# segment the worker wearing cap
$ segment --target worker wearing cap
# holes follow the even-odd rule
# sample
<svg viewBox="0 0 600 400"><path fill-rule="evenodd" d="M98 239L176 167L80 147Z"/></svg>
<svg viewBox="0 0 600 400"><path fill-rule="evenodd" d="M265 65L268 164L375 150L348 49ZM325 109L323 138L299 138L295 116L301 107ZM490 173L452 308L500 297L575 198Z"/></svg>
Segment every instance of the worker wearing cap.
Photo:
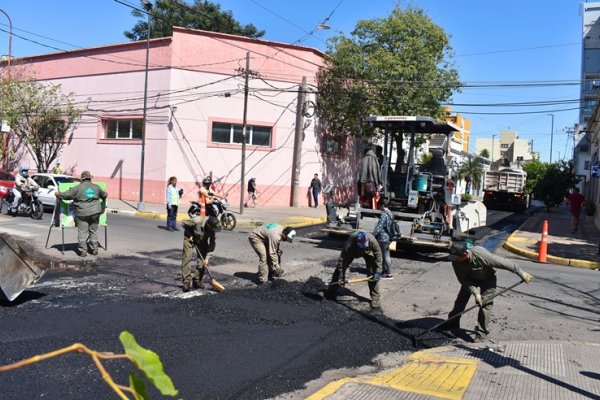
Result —
<svg viewBox="0 0 600 400"><path fill-rule="evenodd" d="M80 257L87 257L88 248L93 255L98 255L98 242L97 233L100 215L104 212L104 204L100 199L106 199L107 193L97 185L91 182L92 176L89 171L82 171L81 176L82 182L63 193L56 191L54 196L67 200L72 200L75 207L76 219L78 230L78 249Z"/></svg>
<svg viewBox="0 0 600 400"><path fill-rule="evenodd" d="M489 331L488 327L490 322L493 303L490 299L495 295L497 282L496 269L503 269L514 273L520 277L524 282L528 283L533 279L532 275L525 272L515 263L493 254L480 246L473 246L469 241L454 241L450 249L450 257L455 274L461 286L453 308L448 317L450 318L464 311L471 295L475 298L476 303L480 306L474 342L484 342ZM442 325L441 329L460 329L460 316Z"/></svg>
<svg viewBox="0 0 600 400"><path fill-rule="evenodd" d="M205 217L197 216L188 220L184 220L181 224L184 230L182 265L183 292L189 292L193 286L194 289L204 289L202 282L205 270L216 247L216 233L221 231L221 225L218 219L213 216ZM201 255L196 262L196 273L194 277L191 266L193 255L196 247Z"/></svg>
<svg viewBox="0 0 600 400"><path fill-rule="evenodd" d="M335 299L338 287L343 286L346 281L345 274L346 270L355 258L363 257L366 265L367 276L373 277L368 282L371 300L371 308L376 309L381 308L380 302L379 281L382 265L382 252L376 238L370 233L363 231L356 231L349 237L344 246L339 257L337 265L326 293L326 297L331 300Z"/></svg>
<svg viewBox="0 0 600 400"><path fill-rule="evenodd" d="M279 264L279 259L282 253L280 246L280 242L285 241L292 242L297 232L292 228L273 223L268 223L260 226L253 230L249 236L249 241L259 258L258 271L258 285L262 284L268 281L271 276L276 277L284 275L284 271Z"/></svg>

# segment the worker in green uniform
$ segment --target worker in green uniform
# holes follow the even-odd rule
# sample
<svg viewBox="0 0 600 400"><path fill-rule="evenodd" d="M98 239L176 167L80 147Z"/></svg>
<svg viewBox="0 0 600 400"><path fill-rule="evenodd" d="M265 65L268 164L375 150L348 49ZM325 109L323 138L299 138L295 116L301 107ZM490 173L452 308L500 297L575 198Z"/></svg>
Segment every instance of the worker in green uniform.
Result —
<svg viewBox="0 0 600 400"><path fill-rule="evenodd" d="M337 265L332 277L331 282L325 294L328 299L333 300L335 299L339 286L343 286L346 281L345 272L354 259L361 257L365 260L367 276L373 277L368 282L371 300L370 306L374 309L381 309L379 286L379 280L381 276L382 262L382 252L377 240L373 234L360 230L354 232L347 240L340 254Z"/></svg>
<svg viewBox="0 0 600 400"><path fill-rule="evenodd" d="M102 188L92 182L92 174L88 171L81 172L81 182L79 185L72 187L65 192L55 191L55 197L67 200L72 200L75 207L75 218L78 230L78 252L80 257L86 257L88 253L88 247L91 255L98 255L98 249L99 245L97 235L100 216L104 213L105 201L107 194Z"/></svg>
<svg viewBox="0 0 600 400"><path fill-rule="evenodd" d="M497 279L495 269L503 269L514 273L520 277L524 282L529 283L534 277L523 270L515 263L493 254L480 246L473 246L469 241L454 241L450 249L450 257L455 274L461 286L460 290L455 301L454 307L447 317L450 318L464 311L471 295L473 295L476 303L480 306L477 325L475 329L476 333L473 341L477 343L485 341L489 332L488 328L490 323L493 301L488 299L495 295ZM460 317L456 317L439 327L443 329L460 329Z"/></svg>
<svg viewBox="0 0 600 400"><path fill-rule="evenodd" d="M250 244L259 257L257 285L265 283L271 278L283 276L284 272L280 264L280 259L282 252L280 245L282 241L292 242L297 232L292 228L273 223L266 223L254 229L250 234L248 238Z"/></svg>
<svg viewBox="0 0 600 400"><path fill-rule="evenodd" d="M202 282L205 270L214 252L216 245L216 233L221 231L221 225L218 219L214 216L206 217L196 216L189 220L184 220L181 224L184 229L184 234L182 264L183 292L189 292L193 286L193 289L204 289ZM200 252L202 259L198 258L196 262L196 273L194 277L192 274L191 263L196 246Z"/></svg>

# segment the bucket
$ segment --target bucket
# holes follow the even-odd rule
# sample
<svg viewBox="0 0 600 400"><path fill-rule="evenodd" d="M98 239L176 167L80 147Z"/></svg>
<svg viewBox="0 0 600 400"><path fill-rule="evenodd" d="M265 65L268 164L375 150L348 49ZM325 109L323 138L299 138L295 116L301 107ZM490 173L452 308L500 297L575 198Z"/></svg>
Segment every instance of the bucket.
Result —
<svg viewBox="0 0 600 400"><path fill-rule="evenodd" d="M414 180L415 178L415 190L422 192L427 191L428 185L428 175L422 174L416 174Z"/></svg>

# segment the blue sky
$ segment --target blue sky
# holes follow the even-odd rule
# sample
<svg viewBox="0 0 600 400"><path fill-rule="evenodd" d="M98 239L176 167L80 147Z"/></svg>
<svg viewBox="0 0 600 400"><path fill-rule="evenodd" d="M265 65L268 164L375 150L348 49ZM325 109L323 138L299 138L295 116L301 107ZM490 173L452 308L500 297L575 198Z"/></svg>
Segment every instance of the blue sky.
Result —
<svg viewBox="0 0 600 400"><path fill-rule="evenodd" d="M577 122L581 55L581 19L579 12L581 0L548 0L419 0L407 1L385 0L309 0L299 1L277 0L216 0L224 10L231 10L239 22L252 24L267 31L264 39L293 43L315 31L300 44L324 50L326 38L339 33L349 34L359 19L385 18L397 4L418 6L450 35L455 55L454 61L462 81L470 86L454 96L453 109L471 120L472 150L477 138L488 138L502 130L516 130L522 139L533 140L534 151L540 152L544 161L549 161L552 117L547 114L554 114L553 160L572 157L573 142L565 130ZM122 34L136 23L128 7L111 0L0 0L0 9L10 16L13 26L12 55L17 57L59 51L46 46L63 50L112 44L128 41ZM8 54L8 19L0 12L0 53ZM508 108L504 103L526 103L551 102L555 104ZM332 29L314 31L315 24L325 21ZM139 0L121 0L133 4L139 4ZM550 85L540 87L543 82Z"/></svg>

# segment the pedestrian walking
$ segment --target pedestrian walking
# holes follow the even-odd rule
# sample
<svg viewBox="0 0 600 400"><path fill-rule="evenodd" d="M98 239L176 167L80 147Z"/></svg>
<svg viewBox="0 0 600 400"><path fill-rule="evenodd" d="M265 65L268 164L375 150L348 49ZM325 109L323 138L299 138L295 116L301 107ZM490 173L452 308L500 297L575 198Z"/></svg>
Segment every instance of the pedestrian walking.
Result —
<svg viewBox="0 0 600 400"><path fill-rule="evenodd" d="M322 189L322 183L320 179L319 178L318 174L315 173L313 179L311 180L310 187L311 189L314 202L314 207L317 208L318 206L318 198L320 193Z"/></svg>
<svg viewBox="0 0 600 400"><path fill-rule="evenodd" d="M280 264L280 258L283 252L280 248L281 241L292 242L297 232L292 228L273 223L267 223L258 227L251 232L248 239L253 249L259 257L258 272L258 278L257 282L259 285L267 282L270 278L282 276L285 273Z"/></svg>
<svg viewBox="0 0 600 400"><path fill-rule="evenodd" d="M179 231L176 222L178 210L180 199L183 194L183 189L176 189L177 182L177 178L175 176L171 176L167 182L166 197L167 220L166 225L168 231Z"/></svg>
<svg viewBox="0 0 600 400"><path fill-rule="evenodd" d="M196 216L189 220L182 221L182 226L184 229L183 252L182 257L182 266L183 292L189 292L193 286L194 289L205 289L202 281L205 271L214 252L216 247L216 233L221 232L221 225L218 219L214 216L204 217ZM202 258L198 257L196 261L195 275L193 272L191 266L194 252L197 247Z"/></svg>
<svg viewBox="0 0 600 400"><path fill-rule="evenodd" d="M503 269L514 273L520 277L524 282L528 283L533 279L532 275L525 272L515 263L491 253L481 246L474 246L468 241L455 241L450 247L450 257L455 274L461 286L452 310L447 317L450 318L464 311L471 295L479 306L478 322L475 328L476 333L473 341L477 343L485 341L488 335L493 303L490 299L495 295L497 282L496 269ZM451 330L460 328L460 317L456 317L439 327Z"/></svg>
<svg viewBox="0 0 600 400"><path fill-rule="evenodd" d="M381 198L378 204L378 208L381 212L379 220L374 229L373 234L377 240L381 249L382 255L382 279L386 279L390 280L394 278L391 271L391 266L390 243L393 235L392 231L393 231L394 218L393 213L388 209L389 202L387 198Z"/></svg>
<svg viewBox="0 0 600 400"><path fill-rule="evenodd" d="M579 188L574 188L571 194L568 195L566 199L569 206L571 217L571 226L572 230L571 233L577 232L578 228L581 211L582 210L585 199L583 195L581 195Z"/></svg>
<svg viewBox="0 0 600 400"><path fill-rule="evenodd" d="M58 160L56 164L53 168L52 171L53 174L63 174L64 172L63 168L62 168L60 163Z"/></svg>
<svg viewBox="0 0 600 400"><path fill-rule="evenodd" d="M86 257L89 251L92 255L97 255L99 246L98 242L97 233L100 215L104 213L104 203L102 200L106 199L107 193L101 188L91 181L93 177L89 171L82 171L81 176L82 182L63 193L56 190L55 196L65 200L72 200L75 207L75 219L78 230L78 248L79 256Z"/></svg>
<svg viewBox="0 0 600 400"><path fill-rule="evenodd" d="M335 300L339 286L343 286L346 281L346 270L354 259L362 257L365 261L366 265L366 274L372 278L368 280L368 284L371 300L370 305L372 309L377 309L381 308L380 300L379 283L382 261L382 253L379 245L373 234L363 231L355 231L348 239L345 243L340 255L329 286L325 294L328 299Z"/></svg>
<svg viewBox="0 0 600 400"><path fill-rule="evenodd" d="M256 208L257 204L257 196L259 193L257 189L256 180L257 179L253 177L248 181L247 188L248 195L247 200L244 205L244 207L249 207L250 202L252 202L252 207Z"/></svg>

